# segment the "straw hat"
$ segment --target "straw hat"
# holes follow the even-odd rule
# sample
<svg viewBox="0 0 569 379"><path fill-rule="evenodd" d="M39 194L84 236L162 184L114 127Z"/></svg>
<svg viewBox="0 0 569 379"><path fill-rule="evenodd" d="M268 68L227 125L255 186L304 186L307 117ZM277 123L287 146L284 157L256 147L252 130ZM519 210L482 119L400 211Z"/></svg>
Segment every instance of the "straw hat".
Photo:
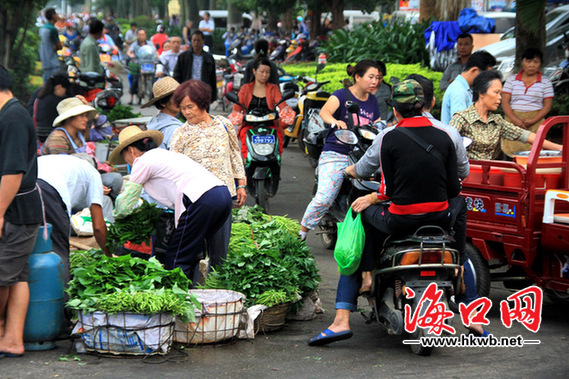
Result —
<svg viewBox="0 0 569 379"><path fill-rule="evenodd" d="M115 147L109 157L109 162L113 164L124 164L126 163L124 159L121 154L123 150L131 144L137 141L148 137L153 139L157 145L161 144L163 140L163 136L162 132L155 130L149 130L145 131L141 130L138 126L132 125L134 126L129 126L122 130L119 135L119 145Z"/></svg>
<svg viewBox="0 0 569 379"><path fill-rule="evenodd" d="M120 61L116 61L112 60L111 62L102 62L102 65L112 73L117 76L121 75L123 68L123 67ZM109 63L112 63L112 66L109 65Z"/></svg>
<svg viewBox="0 0 569 379"><path fill-rule="evenodd" d="M162 99L174 93L180 84L172 77L165 77L156 81L153 86L153 99L141 106L141 108L145 108L150 106Z"/></svg>
<svg viewBox="0 0 569 379"><path fill-rule="evenodd" d="M76 97L72 97L63 100L57 104L57 111L59 115L53 122L53 126L57 127L61 123L67 119L84 113L88 113L87 115L90 121L94 118L97 112L93 107L84 104L81 100Z"/></svg>

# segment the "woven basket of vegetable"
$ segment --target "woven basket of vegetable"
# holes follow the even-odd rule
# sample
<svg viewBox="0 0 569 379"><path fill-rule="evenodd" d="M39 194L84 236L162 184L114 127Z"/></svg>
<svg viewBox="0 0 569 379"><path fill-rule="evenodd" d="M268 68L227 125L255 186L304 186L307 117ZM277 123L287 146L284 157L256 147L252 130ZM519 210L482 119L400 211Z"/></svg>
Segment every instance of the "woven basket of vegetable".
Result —
<svg viewBox="0 0 569 379"><path fill-rule="evenodd" d="M268 332L275 331L281 328L285 323L286 314L290 303L285 303L270 307L262 311L260 315L255 319L254 324L255 335L260 331L263 332Z"/></svg>
<svg viewBox="0 0 569 379"><path fill-rule="evenodd" d="M196 318L195 322L183 322L177 317L174 336L174 342L186 345L201 344L208 344L220 342L230 342L237 338L242 316L246 313L245 300L245 296L239 292L228 290L198 289L188 291L197 297L197 301L201 304L201 308L196 309Z"/></svg>

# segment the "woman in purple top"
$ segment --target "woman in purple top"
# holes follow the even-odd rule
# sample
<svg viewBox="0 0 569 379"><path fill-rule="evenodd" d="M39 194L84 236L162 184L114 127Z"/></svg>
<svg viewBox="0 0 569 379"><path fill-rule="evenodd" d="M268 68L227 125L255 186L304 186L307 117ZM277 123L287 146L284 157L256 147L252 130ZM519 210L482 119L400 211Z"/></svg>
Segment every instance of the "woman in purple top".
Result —
<svg viewBox="0 0 569 379"><path fill-rule="evenodd" d="M328 132L318 166L318 187L316 195L308 206L301 222L300 237L304 240L308 231L316 227L323 216L328 210L337 196L343 181L343 173L348 164L348 157L351 147L347 145L339 143L335 136L334 131L347 128L349 121L349 117L354 117L354 126L358 123L357 116L348 112L346 103L350 101L358 103L360 108L359 117L360 125L365 125L377 121L380 117L379 105L376 97L372 95L379 83L380 77L379 69L376 62L371 60L362 60L354 66L348 65L347 72L354 80L354 84L347 88L335 91L328 100L320 112L321 119L333 127Z"/></svg>

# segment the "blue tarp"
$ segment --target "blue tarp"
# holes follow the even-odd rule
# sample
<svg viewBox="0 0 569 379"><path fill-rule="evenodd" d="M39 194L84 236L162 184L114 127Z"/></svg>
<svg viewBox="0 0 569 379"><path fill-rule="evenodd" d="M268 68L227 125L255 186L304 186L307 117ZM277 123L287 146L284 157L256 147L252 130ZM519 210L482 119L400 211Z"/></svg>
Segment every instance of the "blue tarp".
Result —
<svg viewBox="0 0 569 379"><path fill-rule="evenodd" d="M435 45L438 53L439 52L453 49L456 42L457 38L462 32L457 21L435 21L425 30L425 40L428 45L431 33L435 32Z"/></svg>
<svg viewBox="0 0 569 379"><path fill-rule="evenodd" d="M435 21L425 30L425 40L427 45L430 39L431 33L435 33L435 44L437 52L445 51L453 49L458 36L463 33L491 33L495 26L495 20L478 15L473 8L465 8L461 10L458 21Z"/></svg>
<svg viewBox="0 0 569 379"><path fill-rule="evenodd" d="M481 16L478 16L477 12L472 8L463 8L459 14L458 23L461 30L466 33L492 33L495 26L495 20Z"/></svg>

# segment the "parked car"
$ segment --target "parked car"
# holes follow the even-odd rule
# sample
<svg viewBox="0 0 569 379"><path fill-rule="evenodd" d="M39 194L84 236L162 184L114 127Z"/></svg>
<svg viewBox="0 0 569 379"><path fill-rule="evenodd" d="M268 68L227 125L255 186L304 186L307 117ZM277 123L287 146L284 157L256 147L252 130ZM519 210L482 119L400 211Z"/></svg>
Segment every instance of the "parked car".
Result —
<svg viewBox="0 0 569 379"><path fill-rule="evenodd" d="M561 62L564 58L564 50L562 46L564 32L569 32L569 5L556 8L546 14L546 46L544 54L545 64L549 65ZM514 36L514 27L503 34L501 41L486 46L482 48L492 54L496 59L498 63L498 68L506 78L514 67L516 42Z"/></svg>
<svg viewBox="0 0 569 379"><path fill-rule="evenodd" d="M513 28L515 24L515 20L516 12L501 11L499 12L484 12L479 15L481 16L495 20L495 27L493 33L503 34Z"/></svg>

